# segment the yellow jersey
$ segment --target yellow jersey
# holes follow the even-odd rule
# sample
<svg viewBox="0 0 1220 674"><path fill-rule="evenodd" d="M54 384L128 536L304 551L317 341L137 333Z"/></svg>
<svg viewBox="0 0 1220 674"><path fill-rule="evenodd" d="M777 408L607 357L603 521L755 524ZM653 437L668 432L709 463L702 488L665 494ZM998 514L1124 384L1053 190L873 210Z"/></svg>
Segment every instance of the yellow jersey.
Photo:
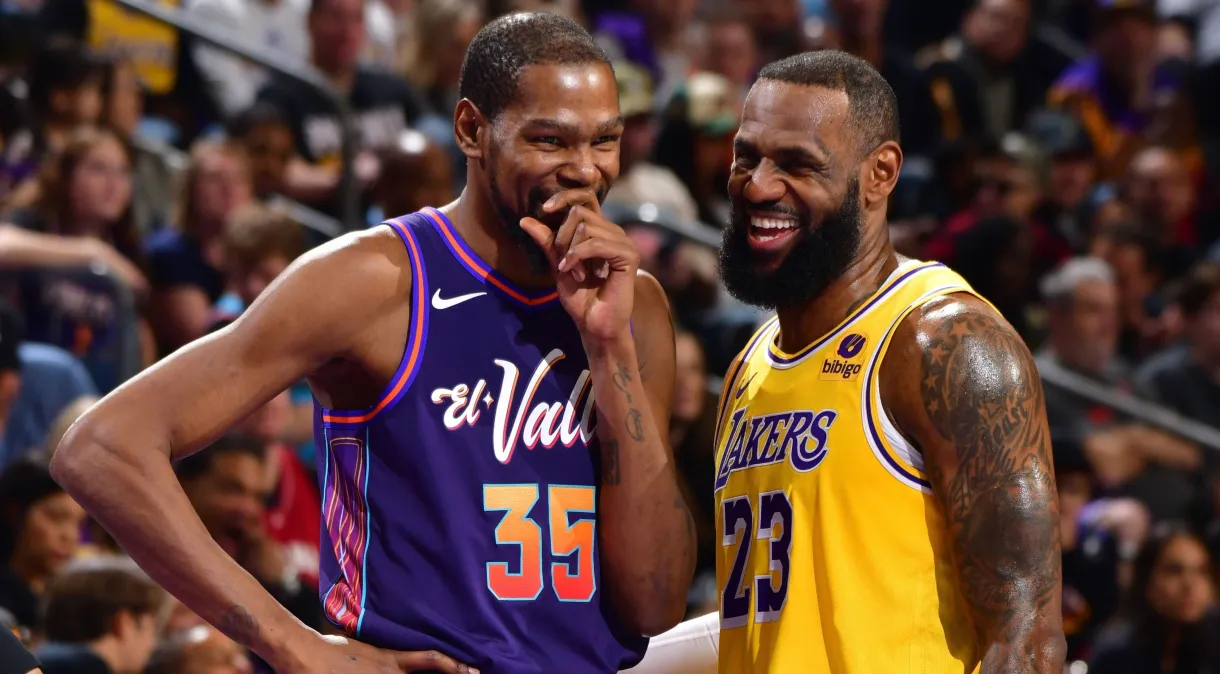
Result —
<svg viewBox="0 0 1220 674"><path fill-rule="evenodd" d="M980 654L950 558L947 528L918 454L884 413L879 390L879 368L895 329L910 312L939 295L974 292L960 276L939 263L904 261L873 296L824 337L793 355L778 349L778 319L767 321L728 370L718 409L715 486L717 535L722 537L717 559L720 620L719 673L766 672L788 674L961 674L977 671Z"/></svg>

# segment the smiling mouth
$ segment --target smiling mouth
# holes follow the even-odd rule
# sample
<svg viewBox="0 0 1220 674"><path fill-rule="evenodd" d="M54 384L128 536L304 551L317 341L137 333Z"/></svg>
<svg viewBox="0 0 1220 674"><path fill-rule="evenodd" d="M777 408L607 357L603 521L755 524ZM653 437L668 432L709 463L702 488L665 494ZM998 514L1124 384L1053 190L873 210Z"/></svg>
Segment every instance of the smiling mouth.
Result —
<svg viewBox="0 0 1220 674"><path fill-rule="evenodd" d="M752 249L769 252L775 251L800 231L800 223L798 219L791 217L778 217L773 215L765 216L751 216L749 228L749 239Z"/></svg>

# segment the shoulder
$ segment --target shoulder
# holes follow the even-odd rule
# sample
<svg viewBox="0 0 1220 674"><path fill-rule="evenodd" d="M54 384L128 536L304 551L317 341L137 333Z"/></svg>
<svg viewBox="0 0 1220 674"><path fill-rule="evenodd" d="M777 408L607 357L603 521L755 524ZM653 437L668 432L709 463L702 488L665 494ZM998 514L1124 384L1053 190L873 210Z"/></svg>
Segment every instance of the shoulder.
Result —
<svg viewBox="0 0 1220 674"><path fill-rule="evenodd" d="M1138 384L1155 384L1168 377L1173 377L1191 365L1189 350L1183 346L1175 346L1161 353L1155 355L1137 369L1134 378Z"/></svg>
<svg viewBox="0 0 1220 674"><path fill-rule="evenodd" d="M960 293L935 298L911 312L899 325L882 365L882 390L887 399L887 406L898 418L899 426L908 431L935 430L941 437L952 438L964 430L959 426L978 423L986 407L999 408L1042 399L1042 390L1033 358L1020 336L992 307L974 295Z"/></svg>

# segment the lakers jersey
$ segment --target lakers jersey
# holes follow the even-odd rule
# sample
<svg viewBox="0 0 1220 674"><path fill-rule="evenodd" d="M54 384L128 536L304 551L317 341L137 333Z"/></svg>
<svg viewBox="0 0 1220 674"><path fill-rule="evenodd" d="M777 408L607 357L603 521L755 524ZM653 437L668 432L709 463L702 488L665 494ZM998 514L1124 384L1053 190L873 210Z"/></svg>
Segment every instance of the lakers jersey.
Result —
<svg viewBox="0 0 1220 674"><path fill-rule="evenodd" d="M879 369L897 325L914 309L939 295L973 292L961 277L939 263L908 261L899 266L877 292L833 330L796 354L778 349L779 320L773 318L758 331L727 373L718 413L715 492L717 533L721 541L717 562L721 630L719 671L797 674L960 674L978 669L974 632L950 561L947 528L918 454L887 417L879 392Z"/></svg>

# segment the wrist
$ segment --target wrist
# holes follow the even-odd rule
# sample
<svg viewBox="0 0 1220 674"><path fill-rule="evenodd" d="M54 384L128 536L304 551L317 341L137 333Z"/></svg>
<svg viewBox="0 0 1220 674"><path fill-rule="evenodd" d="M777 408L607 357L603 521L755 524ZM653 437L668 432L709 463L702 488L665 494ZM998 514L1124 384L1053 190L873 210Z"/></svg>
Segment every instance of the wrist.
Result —
<svg viewBox="0 0 1220 674"><path fill-rule="evenodd" d="M591 361L602 359L621 359L630 357L634 363L635 346L633 337L629 328L615 335L609 336L597 336L582 334L582 340L586 353Z"/></svg>
<svg viewBox="0 0 1220 674"><path fill-rule="evenodd" d="M277 672L288 672L305 670L310 664L302 654L310 652L309 644L321 639L321 635L294 618L271 632L263 646L266 651L257 653ZM255 649L257 652L264 649Z"/></svg>

